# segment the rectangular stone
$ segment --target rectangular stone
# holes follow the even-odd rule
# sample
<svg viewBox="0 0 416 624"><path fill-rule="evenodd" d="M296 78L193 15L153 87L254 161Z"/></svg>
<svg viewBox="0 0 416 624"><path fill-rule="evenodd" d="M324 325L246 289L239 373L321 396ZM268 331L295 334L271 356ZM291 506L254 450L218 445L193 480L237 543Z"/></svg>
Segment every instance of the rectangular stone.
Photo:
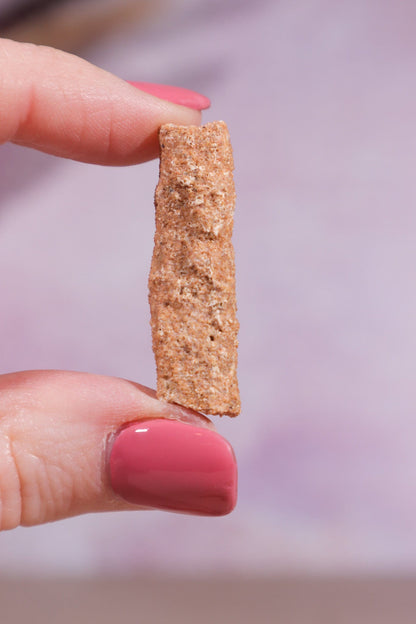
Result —
<svg viewBox="0 0 416 624"><path fill-rule="evenodd" d="M180 404L205 413L235 416L241 411L237 376L237 335L239 326L236 316L235 271L232 237L235 194L233 175L233 156L226 123L219 121L201 126L179 126L168 124L161 127L159 136L161 151L159 181L155 192L156 226L153 257L149 279L149 296L153 346L157 370L157 395L159 399Z"/></svg>

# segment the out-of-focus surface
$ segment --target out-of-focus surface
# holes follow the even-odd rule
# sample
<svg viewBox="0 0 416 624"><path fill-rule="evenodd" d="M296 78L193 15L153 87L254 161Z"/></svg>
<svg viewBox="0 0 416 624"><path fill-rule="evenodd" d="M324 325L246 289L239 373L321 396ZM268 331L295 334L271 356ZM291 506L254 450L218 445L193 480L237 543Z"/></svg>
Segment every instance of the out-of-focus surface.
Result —
<svg viewBox="0 0 416 624"><path fill-rule="evenodd" d="M4 621L10 624L53 622L59 624L89 624L94 621L103 624L134 624L145 621L154 624L210 624L217 621L239 624L274 624L278 622L291 624L414 624L416 601L414 593L414 579L386 577L373 579L340 577L296 578L249 578L241 580L207 578L203 582L190 578L181 579L163 578L159 579L138 577L123 580L111 578L99 581L0 581L0 600Z"/></svg>
<svg viewBox="0 0 416 624"><path fill-rule="evenodd" d="M135 24L146 20L154 14L158 14L160 9L168 0L94 0L0 0L0 35L19 41L28 41L32 43L52 46L68 51L73 51L105 36L124 24L131 22Z"/></svg>
<svg viewBox="0 0 416 624"><path fill-rule="evenodd" d="M212 520L151 512L82 517L47 526L0 535L0 569L8 573L98 574L148 571L185 572L372 571L413 570L416 566L416 434L414 377L416 344L415 236L414 121L416 106L416 3L367 0L334 3L324 0L196 1L169 2L149 19L125 24L81 52L85 57L127 79L176 84L209 94L213 104L203 120L226 119L235 151L237 202L235 236L240 322L239 375L243 407L241 418L218 422L218 429L234 444L240 467L239 507L229 517ZM7 144L0 148L0 196L1 372L32 368L68 368L127 377L154 387L155 377L150 338L147 280L153 243L153 193L157 178L157 161L138 167L111 169L60 160Z"/></svg>

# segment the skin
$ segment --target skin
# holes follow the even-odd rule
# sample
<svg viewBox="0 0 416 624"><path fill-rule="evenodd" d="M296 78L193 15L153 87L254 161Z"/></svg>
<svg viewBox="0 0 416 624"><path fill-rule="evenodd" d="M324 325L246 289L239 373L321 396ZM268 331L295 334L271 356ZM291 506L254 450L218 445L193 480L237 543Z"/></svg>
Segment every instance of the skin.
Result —
<svg viewBox="0 0 416 624"><path fill-rule="evenodd" d="M211 422L195 412L157 401L152 390L126 380L66 371L27 371L0 376L0 530L43 523L87 512L138 508L116 498L109 485L106 464L108 442L117 430L125 423L143 418L162 417L181 419L200 426L212 427ZM79 161L108 165L127 165L140 163L158 156L157 131L161 124L169 122L187 125L200 123L200 112L156 98L139 90L120 79L72 55L48 48L0 40L0 143L10 142Z"/></svg>

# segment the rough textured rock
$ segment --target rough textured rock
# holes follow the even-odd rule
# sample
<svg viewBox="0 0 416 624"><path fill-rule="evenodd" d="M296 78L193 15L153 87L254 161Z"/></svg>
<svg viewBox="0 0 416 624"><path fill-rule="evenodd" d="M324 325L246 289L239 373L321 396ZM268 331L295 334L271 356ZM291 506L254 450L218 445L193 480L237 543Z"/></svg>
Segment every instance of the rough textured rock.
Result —
<svg viewBox="0 0 416 624"><path fill-rule="evenodd" d="M158 398L210 414L236 415L241 411L237 378L237 335L239 326L236 315L234 252L231 240L235 199L232 150L226 124L220 121L207 124L203 127L164 125L160 131L161 160L159 182L155 192L156 222L155 244L149 280L149 295L153 344L157 369L157 394Z"/></svg>

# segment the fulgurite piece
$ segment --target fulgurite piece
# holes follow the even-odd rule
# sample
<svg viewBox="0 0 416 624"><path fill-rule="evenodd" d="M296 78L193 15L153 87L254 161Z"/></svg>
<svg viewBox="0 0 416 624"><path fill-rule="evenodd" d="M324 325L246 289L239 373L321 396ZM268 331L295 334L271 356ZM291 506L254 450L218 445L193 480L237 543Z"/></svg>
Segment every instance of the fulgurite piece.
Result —
<svg viewBox="0 0 416 624"><path fill-rule="evenodd" d="M241 412L237 376L237 335L239 326L236 314L234 251L231 242L235 201L232 150L226 123L219 121L200 127L168 124L161 127L159 135L161 151L159 181L155 192L156 224L155 242L149 281L149 293L153 346L157 370L157 398L176 403L205 413L234 416Z"/></svg>

